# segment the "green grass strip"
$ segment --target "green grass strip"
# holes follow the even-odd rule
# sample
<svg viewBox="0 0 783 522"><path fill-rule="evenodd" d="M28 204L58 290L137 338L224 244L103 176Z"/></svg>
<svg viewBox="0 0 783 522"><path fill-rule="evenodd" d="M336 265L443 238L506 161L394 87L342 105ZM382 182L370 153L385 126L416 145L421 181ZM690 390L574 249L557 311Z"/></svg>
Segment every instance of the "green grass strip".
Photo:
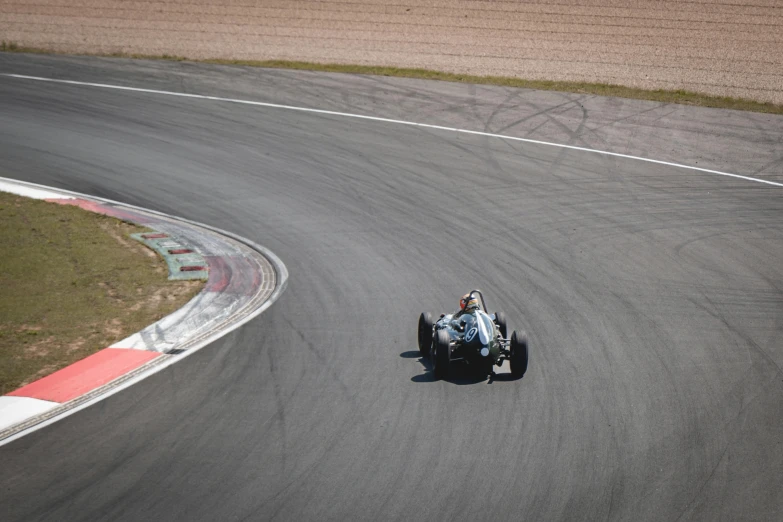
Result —
<svg viewBox="0 0 783 522"><path fill-rule="evenodd" d="M255 61L249 60L212 59L194 60L178 56L113 53L114 54L83 54L87 56L96 56L154 60L185 61L214 64L302 70L412 78L463 83L494 85L509 87L566 92L652 101L697 106L776 114L783 114L783 105L756 101L741 98L714 96L683 90L647 90L612 84L557 81L533 80L499 76L480 76L450 73L425 69L319 63L278 60ZM17 46L14 42L0 42L0 51L45 54L57 54L47 50Z"/></svg>

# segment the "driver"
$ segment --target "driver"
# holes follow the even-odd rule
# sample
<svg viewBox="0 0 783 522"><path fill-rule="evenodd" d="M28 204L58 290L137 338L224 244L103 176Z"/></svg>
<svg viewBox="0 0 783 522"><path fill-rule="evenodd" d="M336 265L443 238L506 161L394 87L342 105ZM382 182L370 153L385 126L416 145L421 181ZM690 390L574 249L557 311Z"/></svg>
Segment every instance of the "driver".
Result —
<svg viewBox="0 0 783 522"><path fill-rule="evenodd" d="M457 320L464 314L479 308L479 304L478 299L474 296L469 293L462 296L459 302L460 308L453 316L453 320Z"/></svg>
<svg viewBox="0 0 783 522"><path fill-rule="evenodd" d="M479 308L479 304L478 299L474 296L470 293L463 295L460 299L460 305L459 316L466 312L474 310Z"/></svg>

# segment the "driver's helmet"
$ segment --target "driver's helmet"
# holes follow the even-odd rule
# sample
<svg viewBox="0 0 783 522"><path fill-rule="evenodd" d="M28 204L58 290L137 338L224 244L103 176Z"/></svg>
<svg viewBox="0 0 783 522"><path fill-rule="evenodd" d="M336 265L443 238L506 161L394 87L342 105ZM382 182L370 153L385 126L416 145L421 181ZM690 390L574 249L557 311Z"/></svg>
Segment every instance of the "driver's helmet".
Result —
<svg viewBox="0 0 783 522"><path fill-rule="evenodd" d="M460 310L465 311L477 309L479 308L479 303L477 298L469 293L461 297L460 302Z"/></svg>

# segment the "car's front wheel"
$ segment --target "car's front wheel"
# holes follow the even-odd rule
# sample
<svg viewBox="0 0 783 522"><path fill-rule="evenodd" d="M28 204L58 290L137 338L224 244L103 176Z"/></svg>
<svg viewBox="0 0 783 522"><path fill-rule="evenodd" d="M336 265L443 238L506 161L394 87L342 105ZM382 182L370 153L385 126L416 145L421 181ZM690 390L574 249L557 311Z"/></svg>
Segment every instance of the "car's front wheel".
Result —
<svg viewBox="0 0 783 522"><path fill-rule="evenodd" d="M433 372L436 378L441 379L447 377L448 375L450 360L450 337L445 330L437 330L434 335L432 347L432 354Z"/></svg>
<svg viewBox="0 0 783 522"><path fill-rule="evenodd" d="M429 355L433 339L433 322L431 314L429 312L425 312L420 315L418 326L418 344L421 355L425 357Z"/></svg>
<svg viewBox="0 0 783 522"><path fill-rule="evenodd" d="M505 314L499 311L495 313L496 320L495 318L495 323L497 324L502 338L507 339L507 326Z"/></svg>
<svg viewBox="0 0 783 522"><path fill-rule="evenodd" d="M510 342L510 368L513 376L519 378L523 377L527 370L528 366L528 349L527 336L523 333L519 336L515 330L512 334Z"/></svg>

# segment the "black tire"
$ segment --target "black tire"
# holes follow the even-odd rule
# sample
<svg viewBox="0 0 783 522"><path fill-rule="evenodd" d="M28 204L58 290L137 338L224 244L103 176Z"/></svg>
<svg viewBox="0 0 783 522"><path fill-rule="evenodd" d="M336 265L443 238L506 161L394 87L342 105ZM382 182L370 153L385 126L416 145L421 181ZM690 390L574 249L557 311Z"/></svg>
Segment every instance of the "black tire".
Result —
<svg viewBox="0 0 783 522"><path fill-rule="evenodd" d="M421 355L425 357L429 356L433 339L433 322L431 314L429 312L425 312L420 315L418 326L418 344Z"/></svg>
<svg viewBox="0 0 783 522"><path fill-rule="evenodd" d="M527 336L523 333L519 336L515 330L511 335L510 346L511 355L510 358L510 367L512 376L519 378L523 377L527 370L529 358L528 349Z"/></svg>
<svg viewBox="0 0 783 522"><path fill-rule="evenodd" d="M507 338L507 326L505 314L502 312L496 312L495 314L496 318L495 321L499 328L502 337L505 339Z"/></svg>
<svg viewBox="0 0 783 522"><path fill-rule="evenodd" d="M450 337L445 330L437 330L433 336L432 353L433 372L435 377L439 379L445 378L448 376L450 361Z"/></svg>

